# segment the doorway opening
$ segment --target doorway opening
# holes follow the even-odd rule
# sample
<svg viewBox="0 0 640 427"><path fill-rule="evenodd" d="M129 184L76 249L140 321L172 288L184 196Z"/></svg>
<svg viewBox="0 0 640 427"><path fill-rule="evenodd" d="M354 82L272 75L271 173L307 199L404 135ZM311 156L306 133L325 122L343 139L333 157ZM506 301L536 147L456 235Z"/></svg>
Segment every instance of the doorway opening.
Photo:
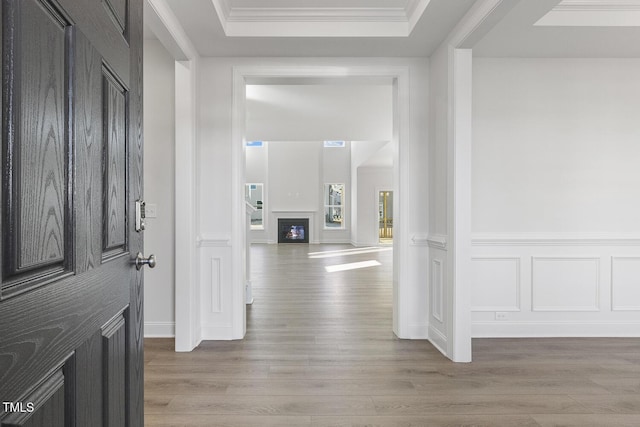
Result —
<svg viewBox="0 0 640 427"><path fill-rule="evenodd" d="M379 218L378 231L379 243L382 245L393 245L393 190L381 190L378 195L378 214Z"/></svg>

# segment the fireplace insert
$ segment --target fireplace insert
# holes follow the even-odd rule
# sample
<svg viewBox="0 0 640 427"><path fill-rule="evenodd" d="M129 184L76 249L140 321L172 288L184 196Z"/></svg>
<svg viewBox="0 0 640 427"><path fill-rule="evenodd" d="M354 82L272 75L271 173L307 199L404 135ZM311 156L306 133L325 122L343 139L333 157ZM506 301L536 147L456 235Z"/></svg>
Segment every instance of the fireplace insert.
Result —
<svg viewBox="0 0 640 427"><path fill-rule="evenodd" d="M278 218L278 243L309 243L309 218Z"/></svg>

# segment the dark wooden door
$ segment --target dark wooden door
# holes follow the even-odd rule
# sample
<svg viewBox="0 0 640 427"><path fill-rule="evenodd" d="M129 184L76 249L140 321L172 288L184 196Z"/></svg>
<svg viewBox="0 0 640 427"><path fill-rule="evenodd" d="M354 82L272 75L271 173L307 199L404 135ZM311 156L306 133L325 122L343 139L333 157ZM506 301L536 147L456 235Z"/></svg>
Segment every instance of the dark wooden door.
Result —
<svg viewBox="0 0 640 427"><path fill-rule="evenodd" d="M143 426L142 271L137 271L132 261L142 246L142 234L135 231L135 202L142 196L142 0L1 0L0 19L2 26L2 137L0 295L0 426L41 426L113 427Z"/></svg>

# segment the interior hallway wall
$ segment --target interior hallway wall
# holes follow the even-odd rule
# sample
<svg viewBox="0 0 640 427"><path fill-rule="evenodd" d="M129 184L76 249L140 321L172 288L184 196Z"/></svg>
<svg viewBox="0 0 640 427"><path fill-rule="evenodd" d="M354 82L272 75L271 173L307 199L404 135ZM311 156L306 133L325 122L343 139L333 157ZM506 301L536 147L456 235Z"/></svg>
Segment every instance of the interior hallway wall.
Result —
<svg viewBox="0 0 640 427"><path fill-rule="evenodd" d="M157 206L157 218L147 218L144 234L145 244L145 255L155 254L158 261L157 266L153 269L146 268L144 272L145 278L145 336L175 336L175 317L174 313L175 297L175 265L174 261L175 235L175 168L174 163L175 141L175 61L158 40L145 39L144 44L144 174L144 195L146 202Z"/></svg>
<svg viewBox="0 0 640 427"><path fill-rule="evenodd" d="M640 335L640 137L640 59L502 59L474 58L472 226L473 236L473 330L475 336Z"/></svg>

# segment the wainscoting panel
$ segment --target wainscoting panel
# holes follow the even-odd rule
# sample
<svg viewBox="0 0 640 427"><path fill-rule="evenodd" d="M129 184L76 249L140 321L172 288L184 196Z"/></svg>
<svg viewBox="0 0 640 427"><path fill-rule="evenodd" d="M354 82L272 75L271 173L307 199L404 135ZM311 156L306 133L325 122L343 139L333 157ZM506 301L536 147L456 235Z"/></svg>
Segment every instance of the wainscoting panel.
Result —
<svg viewBox="0 0 640 427"><path fill-rule="evenodd" d="M611 278L612 288L611 296L612 302L612 311L640 311L640 257L630 256L614 256L611 258L612 268Z"/></svg>
<svg viewBox="0 0 640 427"><path fill-rule="evenodd" d="M210 313L219 313L221 310L221 259L218 257L213 257L210 259L211 275L210 287L211 297L210 302L211 300Z"/></svg>
<svg viewBox="0 0 640 427"><path fill-rule="evenodd" d="M201 241L199 249L200 253L199 260L200 265L199 290L199 296L200 324L203 340L225 340L232 339L232 297L233 293L232 284L233 280L232 276L233 268L231 261L231 248L224 239L216 239L208 238Z"/></svg>
<svg viewBox="0 0 640 427"><path fill-rule="evenodd" d="M472 236L472 337L640 337L640 240L637 235L609 235L548 233L544 234L493 234L483 233ZM439 324L434 318L431 324Z"/></svg>
<svg viewBox="0 0 640 427"><path fill-rule="evenodd" d="M600 258L546 257L532 257L532 311L599 311L600 272Z"/></svg>
<svg viewBox="0 0 640 427"><path fill-rule="evenodd" d="M472 311L520 311L521 261L519 257L472 257Z"/></svg>
<svg viewBox="0 0 640 427"><path fill-rule="evenodd" d="M443 311L444 301L443 264L442 260L435 258L437 259L432 259L431 270L431 280L430 289L432 290L431 301L431 311L433 318L442 323L444 322Z"/></svg>

